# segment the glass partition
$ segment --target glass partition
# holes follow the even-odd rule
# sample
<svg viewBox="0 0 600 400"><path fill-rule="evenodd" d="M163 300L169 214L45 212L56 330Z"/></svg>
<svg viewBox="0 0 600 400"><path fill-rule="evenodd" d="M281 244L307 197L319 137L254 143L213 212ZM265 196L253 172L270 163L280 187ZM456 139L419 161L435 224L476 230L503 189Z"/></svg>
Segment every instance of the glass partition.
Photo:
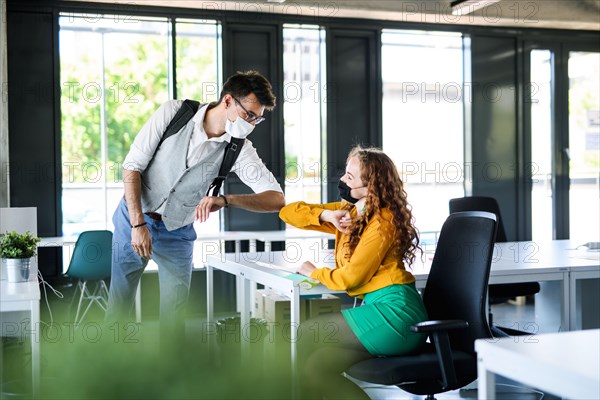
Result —
<svg viewBox="0 0 600 400"><path fill-rule="evenodd" d="M325 117L326 85L324 69L325 51L325 31L317 26L293 25L285 25L283 29L284 51L283 59L284 73L284 97L283 102L286 175L285 182L286 202L302 200L319 204L326 196L322 176L322 166L324 162L326 132L325 131Z"/></svg>
<svg viewBox="0 0 600 400"><path fill-rule="evenodd" d="M463 40L460 34L437 32L384 30L382 34L383 123L383 150L392 157L402 175L418 228L421 232L430 231L439 231L449 212L448 199L464 196L464 182L468 177L468 166L464 166L464 102L470 94L470 89L463 81Z"/></svg>

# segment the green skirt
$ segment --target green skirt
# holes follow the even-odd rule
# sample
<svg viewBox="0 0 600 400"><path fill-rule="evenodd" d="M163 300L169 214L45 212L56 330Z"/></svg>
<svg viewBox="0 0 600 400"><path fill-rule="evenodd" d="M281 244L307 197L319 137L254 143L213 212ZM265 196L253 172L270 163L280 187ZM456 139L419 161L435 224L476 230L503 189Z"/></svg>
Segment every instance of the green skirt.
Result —
<svg viewBox="0 0 600 400"><path fill-rule="evenodd" d="M426 341L426 335L414 333L409 330L410 325L427 320L427 314L421 297L413 284L395 284L365 295L363 306L343 310L342 313L354 333L369 352L375 356L389 356L406 354L416 350Z"/></svg>

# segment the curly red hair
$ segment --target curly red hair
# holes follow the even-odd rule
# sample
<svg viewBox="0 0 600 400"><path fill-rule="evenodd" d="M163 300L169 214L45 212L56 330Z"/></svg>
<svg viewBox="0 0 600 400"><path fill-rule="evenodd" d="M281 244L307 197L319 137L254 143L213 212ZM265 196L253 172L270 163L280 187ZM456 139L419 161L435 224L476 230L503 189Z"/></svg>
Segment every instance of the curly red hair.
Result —
<svg viewBox="0 0 600 400"><path fill-rule="evenodd" d="M375 148L365 148L357 146L350 151L347 160L356 157L359 162L361 173L361 178L368 190L364 211L362 215L354 220L349 228L350 233L349 250L352 255L368 222L372 218L383 209L388 209L393 217L393 223L396 227L395 245L401 255L405 265L410 266L415 261L417 251L421 250L419 246L419 238L412 213L412 209L407 200L407 195L404 189L402 181L394 163L382 150ZM349 203L348 208L353 207Z"/></svg>

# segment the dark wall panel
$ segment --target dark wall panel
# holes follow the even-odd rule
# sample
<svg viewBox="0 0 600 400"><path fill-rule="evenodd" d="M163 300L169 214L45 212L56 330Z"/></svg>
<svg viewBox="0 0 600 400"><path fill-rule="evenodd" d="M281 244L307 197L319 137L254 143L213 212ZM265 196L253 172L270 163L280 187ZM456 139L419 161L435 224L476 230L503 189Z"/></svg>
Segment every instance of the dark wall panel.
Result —
<svg viewBox="0 0 600 400"><path fill-rule="evenodd" d="M282 56L280 32L276 25L264 25L234 24L230 23L223 26L224 74L225 79L236 71L257 70L267 78L272 83L277 100L277 104L274 110L265 112L267 119L256 128L248 138L257 150L260 157L283 187L284 173L284 151L282 119L283 96L282 79ZM276 213L254 213L235 208L227 208L225 212L225 230L274 230L283 229L283 224ZM232 173L224 184L225 193L240 194L253 192L236 176Z"/></svg>
<svg viewBox="0 0 600 400"><path fill-rule="evenodd" d="M328 201L340 200L336 184L345 171L345 163L349 150L355 145L381 146L381 92L379 55L380 51L378 35L376 31L346 30L337 30L333 29L328 32L327 110L328 114L327 129L327 162L325 175L328 180Z"/></svg>
<svg viewBox="0 0 600 400"><path fill-rule="evenodd" d="M55 82L57 75L55 67L56 34L54 18L52 12L23 12L7 10L8 91L9 114L10 202L11 207L37 207L37 227L38 235L44 237L62 235L62 220L60 183L60 129L57 125L59 96ZM60 275L62 271L62 248L48 248L38 251L38 263L40 272L47 279Z"/></svg>
<svg viewBox="0 0 600 400"><path fill-rule="evenodd" d="M476 36L472 38L472 154L467 154L467 160L470 156L473 168L473 195L494 197L498 200L508 240L518 240L518 223L518 164L517 99L517 44L514 38Z"/></svg>
<svg viewBox="0 0 600 400"><path fill-rule="evenodd" d="M8 70L9 135L10 177L10 204L14 207L37 206L38 224L38 235L43 236L55 236L61 233L60 202L60 163L55 122L58 99L56 95L54 53L55 47L55 27L52 13L19 12L7 11Z"/></svg>

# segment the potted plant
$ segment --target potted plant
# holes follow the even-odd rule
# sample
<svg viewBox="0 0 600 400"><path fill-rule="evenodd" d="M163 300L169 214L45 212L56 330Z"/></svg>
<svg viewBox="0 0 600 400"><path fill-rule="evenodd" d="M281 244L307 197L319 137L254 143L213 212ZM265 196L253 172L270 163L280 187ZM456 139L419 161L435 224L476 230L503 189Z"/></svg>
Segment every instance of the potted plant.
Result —
<svg viewBox="0 0 600 400"><path fill-rule="evenodd" d="M36 255L37 245L41 240L34 236L28 231L25 233L20 234L14 231L0 234L0 257L2 260L2 269L6 271L8 282L16 282L27 281L29 278L29 268L31 258Z"/></svg>

